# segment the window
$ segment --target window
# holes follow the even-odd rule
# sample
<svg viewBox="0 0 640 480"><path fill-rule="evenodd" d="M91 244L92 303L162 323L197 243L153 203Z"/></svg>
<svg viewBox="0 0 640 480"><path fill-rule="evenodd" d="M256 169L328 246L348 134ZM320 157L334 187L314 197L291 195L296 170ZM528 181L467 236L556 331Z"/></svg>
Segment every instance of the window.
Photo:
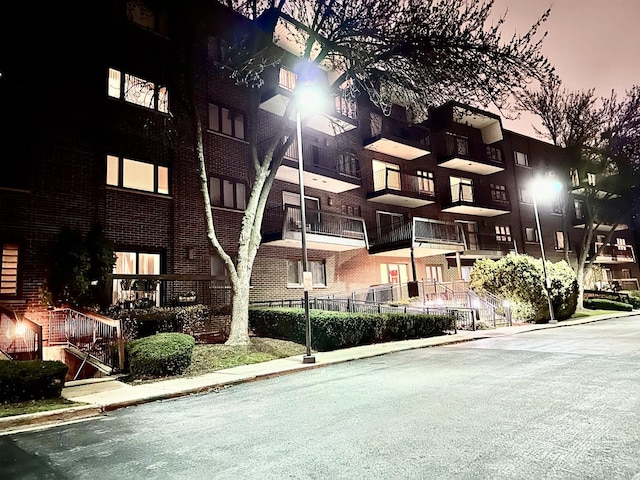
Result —
<svg viewBox="0 0 640 480"><path fill-rule="evenodd" d="M378 211L376 213L377 218L378 236L381 237L398 228L404 223L404 219L403 214Z"/></svg>
<svg viewBox="0 0 640 480"><path fill-rule="evenodd" d="M322 287L326 286L326 275L325 262L324 260L318 261L312 261L314 260L308 262L308 268L312 275L313 287ZM287 281L288 285L303 285L303 274L302 261L287 260Z"/></svg>
<svg viewBox="0 0 640 480"><path fill-rule="evenodd" d="M408 283L408 271L407 264L380 264L381 278L381 283L404 284Z"/></svg>
<svg viewBox="0 0 640 480"><path fill-rule="evenodd" d="M159 253L155 253L131 251L115 251L116 261L113 270L113 274L123 274L132 275L136 274L145 275L157 275L161 273L161 257ZM151 280L127 280L113 279L113 303L119 303L125 301L139 301L144 298L158 307L160 299L158 294L160 287L159 282Z"/></svg>
<svg viewBox="0 0 640 480"><path fill-rule="evenodd" d="M348 216L353 217L361 217L361 209L359 205L342 205L341 208L341 213Z"/></svg>
<svg viewBox="0 0 640 480"><path fill-rule="evenodd" d="M467 138L459 135L452 134L447 132L446 137L446 144L447 156L456 155L469 156L469 143Z"/></svg>
<svg viewBox="0 0 640 480"><path fill-rule="evenodd" d="M356 154L353 152L341 153L338 162L338 173L347 176L356 178L360 178L360 174L359 163Z"/></svg>
<svg viewBox="0 0 640 480"><path fill-rule="evenodd" d="M500 226L496 225L495 228L496 241L498 242L507 243L511 243L512 239L511 235L510 228L509 226Z"/></svg>
<svg viewBox="0 0 640 480"><path fill-rule="evenodd" d="M110 68L108 76L108 96L115 98L147 108L165 113L168 113L168 92L166 88L144 79Z"/></svg>
<svg viewBox="0 0 640 480"><path fill-rule="evenodd" d="M245 139L245 118L243 113L224 107L209 103L209 121L208 126L210 130L240 139Z"/></svg>
<svg viewBox="0 0 640 480"><path fill-rule="evenodd" d="M126 14L129 21L143 27L157 32L162 34L166 34L168 30L167 25L167 18L165 14L155 11L148 5L146 3L139 0L128 1L126 7Z"/></svg>
<svg viewBox="0 0 640 480"><path fill-rule="evenodd" d="M575 217L576 219L580 220L584 218L583 206L583 202L582 200L574 199L574 203Z"/></svg>
<svg viewBox="0 0 640 480"><path fill-rule="evenodd" d="M451 198L452 202L474 202L473 187L473 181L467 178L450 176L450 180Z"/></svg>
<svg viewBox="0 0 640 480"><path fill-rule="evenodd" d="M520 199L522 203L532 204L533 202L533 198L532 193L530 190L526 189L521 189L520 192Z"/></svg>
<svg viewBox="0 0 640 480"><path fill-rule="evenodd" d="M336 113L344 116L351 119L357 119L357 107L355 101L352 99L347 98L342 94L340 93L334 96L334 101L335 109Z"/></svg>
<svg viewBox="0 0 640 480"><path fill-rule="evenodd" d="M376 137L382 133L382 115L375 113L370 113L370 124L371 136Z"/></svg>
<svg viewBox="0 0 640 480"><path fill-rule="evenodd" d="M400 166L395 164L388 163L373 159L372 164L374 180L374 191L389 189L397 190L401 190Z"/></svg>
<svg viewBox="0 0 640 480"><path fill-rule="evenodd" d="M525 241L528 242L538 242L538 238L537 231L535 228L527 227L525 229Z"/></svg>
<svg viewBox="0 0 640 480"><path fill-rule="evenodd" d="M502 202L507 202L507 194L505 185L490 184L490 188L491 196L492 200Z"/></svg>
<svg viewBox="0 0 640 480"><path fill-rule="evenodd" d="M497 147L487 146L486 149L487 156L488 160L498 163L503 163L501 150Z"/></svg>
<svg viewBox="0 0 640 480"><path fill-rule="evenodd" d="M556 231L555 234L555 249L558 250L563 250L565 246L565 239L564 232L560 231Z"/></svg>
<svg viewBox="0 0 640 480"><path fill-rule="evenodd" d="M526 166L526 167L530 166L529 163L528 154L523 152L515 151L514 150L514 154L515 164L521 166Z"/></svg>
<svg viewBox="0 0 640 480"><path fill-rule="evenodd" d="M291 70L283 66L280 68L278 85L284 89L292 92L295 90L296 82L297 75Z"/></svg>
<svg viewBox="0 0 640 480"><path fill-rule="evenodd" d="M622 238L616 238L616 246L618 250L626 250L627 248L626 239Z"/></svg>
<svg viewBox="0 0 640 480"><path fill-rule="evenodd" d="M247 196L246 187L244 183L229 179L210 177L210 196L212 206L219 207L224 207L238 210L242 210L246 209Z"/></svg>
<svg viewBox="0 0 640 480"><path fill-rule="evenodd" d="M596 175L592 173L587 173L587 182L589 186L595 186L596 184Z"/></svg>
<svg viewBox="0 0 640 480"><path fill-rule="evenodd" d="M418 188L419 192L426 193L431 193L431 194L435 193L434 175L433 172L417 170L416 174L418 178Z"/></svg>
<svg viewBox="0 0 640 480"><path fill-rule="evenodd" d="M559 194L555 194L552 200L551 211L551 213L558 214L562 214L563 212L563 204L562 199Z"/></svg>
<svg viewBox="0 0 640 480"><path fill-rule="evenodd" d="M18 292L18 270L19 248L18 244L8 243L2 243L2 254L0 262L0 297L10 297L17 296Z"/></svg>
<svg viewBox="0 0 640 480"><path fill-rule="evenodd" d="M443 270L442 266L438 265L426 265L426 273L425 280L428 282L443 282Z"/></svg>
<svg viewBox="0 0 640 480"><path fill-rule="evenodd" d="M578 187L580 184L579 174L577 169L574 168L570 170L571 183L573 187Z"/></svg>
<svg viewBox="0 0 640 480"><path fill-rule="evenodd" d="M106 184L109 185L161 194L169 194L169 176L168 167L153 164L111 155L107 155L107 163Z"/></svg>

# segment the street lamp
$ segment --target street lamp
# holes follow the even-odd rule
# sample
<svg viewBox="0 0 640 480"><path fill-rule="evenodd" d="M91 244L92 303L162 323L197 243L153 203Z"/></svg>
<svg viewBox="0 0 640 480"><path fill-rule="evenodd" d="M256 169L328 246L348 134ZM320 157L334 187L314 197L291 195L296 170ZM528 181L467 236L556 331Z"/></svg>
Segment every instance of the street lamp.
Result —
<svg viewBox="0 0 640 480"><path fill-rule="evenodd" d="M543 191L545 187L550 188L556 192L560 190L561 186L559 182L539 178L533 183L532 194L533 204L536 223L537 231L541 252L541 256L543 269L544 283L545 290L547 294L547 299L550 318L548 323L558 323L554 316L553 306L551 298L551 283L547 273L545 251L541 230L539 213L536 199L538 190Z"/></svg>
<svg viewBox="0 0 640 480"><path fill-rule="evenodd" d="M304 176L302 140L301 111L304 107L306 114L318 112L323 102L321 94L314 85L313 76L310 72L312 68L312 64L305 64L300 67L301 72L298 76L295 94L296 98L296 135L298 155L298 171L300 195L302 260L303 274L304 303L306 334L306 352L303 358L303 363L315 363L315 357L311 352L311 327L309 307L309 292L313 286L312 274L308 269L308 260L306 238L306 208L304 188Z"/></svg>

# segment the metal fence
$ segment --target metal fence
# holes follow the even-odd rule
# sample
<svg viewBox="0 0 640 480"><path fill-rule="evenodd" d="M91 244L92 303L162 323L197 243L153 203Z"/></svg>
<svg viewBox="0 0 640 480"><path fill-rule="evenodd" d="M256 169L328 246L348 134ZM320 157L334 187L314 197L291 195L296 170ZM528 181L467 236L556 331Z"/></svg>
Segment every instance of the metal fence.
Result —
<svg viewBox="0 0 640 480"><path fill-rule="evenodd" d="M21 318L10 308L0 305L0 352L10 359L15 360L29 360L42 359L43 347L42 327L26 317Z"/></svg>

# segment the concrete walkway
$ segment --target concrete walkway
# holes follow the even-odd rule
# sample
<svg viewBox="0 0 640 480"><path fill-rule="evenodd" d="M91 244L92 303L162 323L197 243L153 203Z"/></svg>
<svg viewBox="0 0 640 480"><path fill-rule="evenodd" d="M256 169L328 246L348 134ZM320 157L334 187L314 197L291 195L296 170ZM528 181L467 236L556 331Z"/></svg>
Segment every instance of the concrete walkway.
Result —
<svg viewBox="0 0 640 480"><path fill-rule="evenodd" d="M349 348L328 352L320 352L314 353L316 364L303 364L301 355L249 365L239 366L196 377L172 379L137 385L128 384L111 377L67 382L62 392L62 396L70 400L84 405L46 412L0 418L0 435L28 430L44 428L63 423L82 420L100 415L112 410L162 399L167 399L219 389L233 385L353 360L378 356L393 352L451 344L486 338L516 334L540 329L564 327L579 324L589 323L613 318L639 314L635 312L621 312L562 321L554 324L530 324L499 328L490 330L466 331L461 330L454 334L428 338L376 344Z"/></svg>

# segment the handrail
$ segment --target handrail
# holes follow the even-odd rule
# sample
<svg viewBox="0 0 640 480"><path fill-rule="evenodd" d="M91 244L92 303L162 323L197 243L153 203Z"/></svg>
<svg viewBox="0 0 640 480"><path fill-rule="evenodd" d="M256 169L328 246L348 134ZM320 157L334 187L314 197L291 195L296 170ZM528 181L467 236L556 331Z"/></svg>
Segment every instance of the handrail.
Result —
<svg viewBox="0 0 640 480"><path fill-rule="evenodd" d="M43 345L42 326L24 316L20 317L14 310L4 305L0 305L0 350L12 359L43 359Z"/></svg>

